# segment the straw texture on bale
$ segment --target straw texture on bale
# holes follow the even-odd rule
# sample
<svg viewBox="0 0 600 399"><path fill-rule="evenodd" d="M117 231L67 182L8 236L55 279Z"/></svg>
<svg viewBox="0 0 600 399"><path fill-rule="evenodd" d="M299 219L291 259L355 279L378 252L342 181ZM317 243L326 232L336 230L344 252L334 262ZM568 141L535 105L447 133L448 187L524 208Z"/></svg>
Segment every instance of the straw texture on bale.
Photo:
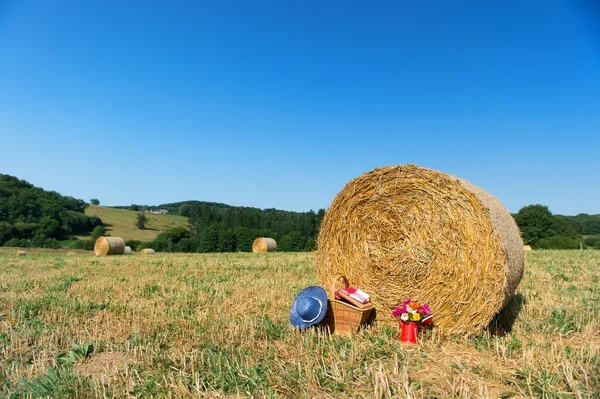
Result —
<svg viewBox="0 0 600 399"><path fill-rule="evenodd" d="M132 254L133 251L132 251L131 247L127 246L125 246L124 251L123 253L126 254Z"/></svg>
<svg viewBox="0 0 600 399"><path fill-rule="evenodd" d="M155 252L154 250L150 248L145 248L147 249L142 249L140 252L140 254L144 255L148 255L155 254Z"/></svg>
<svg viewBox="0 0 600 399"><path fill-rule="evenodd" d="M276 241L274 239L270 238L259 238L255 239L252 245L252 252L258 253L267 252L272 252L276 251L277 247Z"/></svg>
<svg viewBox="0 0 600 399"><path fill-rule="evenodd" d="M487 192L459 178L440 172L412 165L378 168L349 182L333 201L323 220L318 242L317 271L323 286L329 286L333 277L341 274L347 277L351 285L359 287L370 294L377 313L377 320L393 321L392 310L407 298L428 304L434 314L434 322L444 333L473 334L481 331L511 298L522 276L524 260L520 233L511 215L501 203Z"/></svg>
<svg viewBox="0 0 600 399"><path fill-rule="evenodd" d="M97 256L116 255L123 254L125 245L123 239L119 237L107 237L101 236L96 240L94 248L95 255Z"/></svg>
<svg viewBox="0 0 600 399"><path fill-rule="evenodd" d="M22 250L20 250L16 252L16 256L23 256L27 255L27 252Z"/></svg>

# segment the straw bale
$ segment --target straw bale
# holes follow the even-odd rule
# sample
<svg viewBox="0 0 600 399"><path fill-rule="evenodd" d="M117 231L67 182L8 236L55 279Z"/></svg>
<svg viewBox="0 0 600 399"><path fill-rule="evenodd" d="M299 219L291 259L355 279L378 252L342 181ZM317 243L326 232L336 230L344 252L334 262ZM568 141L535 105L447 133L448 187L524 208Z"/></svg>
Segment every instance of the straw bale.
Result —
<svg viewBox="0 0 600 399"><path fill-rule="evenodd" d="M523 247L523 251L531 251L532 249L533 248L529 245L524 245Z"/></svg>
<svg viewBox="0 0 600 399"><path fill-rule="evenodd" d="M276 251L277 247L276 241L274 239L270 238L266 238L262 237L264 238L259 238L255 239L252 245L252 252L259 253L268 252L272 252Z"/></svg>
<svg viewBox="0 0 600 399"><path fill-rule="evenodd" d="M20 251L16 251L16 256L23 256L27 255L27 252L22 250L18 250Z"/></svg>
<svg viewBox="0 0 600 399"><path fill-rule="evenodd" d="M94 250L96 256L117 255L123 254L125 245L123 239L119 237L106 237L102 236L97 239L95 243Z"/></svg>
<svg viewBox="0 0 600 399"><path fill-rule="evenodd" d="M520 233L511 215L499 201L482 189L454 176L413 165L378 168L349 182L333 201L323 220L318 243L317 272L323 286L329 287L333 277L339 274L345 275L351 284L359 287L370 294L379 320L392 321L391 311L400 303L408 298L429 304L435 315L433 320L443 333L470 334L480 332L502 308L514 293L523 273L524 260Z"/></svg>
<svg viewBox="0 0 600 399"><path fill-rule="evenodd" d="M75 256L76 254L76 252L69 251L71 252L67 252L67 256Z"/></svg>
<svg viewBox="0 0 600 399"><path fill-rule="evenodd" d="M133 251L132 251L131 247L127 246L125 246L124 250L124 254L132 254Z"/></svg>
<svg viewBox="0 0 600 399"><path fill-rule="evenodd" d="M150 255L155 254L155 252L154 250L150 248L145 248L147 249L142 249L140 252L141 255Z"/></svg>

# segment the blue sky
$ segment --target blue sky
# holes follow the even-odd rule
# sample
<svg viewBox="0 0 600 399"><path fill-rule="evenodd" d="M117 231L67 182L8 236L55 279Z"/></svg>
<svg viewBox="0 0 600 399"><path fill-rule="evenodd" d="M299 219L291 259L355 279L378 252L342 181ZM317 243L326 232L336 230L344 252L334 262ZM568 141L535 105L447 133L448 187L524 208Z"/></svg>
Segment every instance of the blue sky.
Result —
<svg viewBox="0 0 600 399"><path fill-rule="evenodd" d="M460 176L491 192L514 213L527 204L540 203L561 214L600 213L600 183L600 8L592 1L419 1L362 2L348 1L246 2L54 1L0 0L0 173L14 175L41 187L87 200L97 197L104 205L155 204L193 199L247 206L303 211L327 207L348 181L376 167L412 163Z"/></svg>

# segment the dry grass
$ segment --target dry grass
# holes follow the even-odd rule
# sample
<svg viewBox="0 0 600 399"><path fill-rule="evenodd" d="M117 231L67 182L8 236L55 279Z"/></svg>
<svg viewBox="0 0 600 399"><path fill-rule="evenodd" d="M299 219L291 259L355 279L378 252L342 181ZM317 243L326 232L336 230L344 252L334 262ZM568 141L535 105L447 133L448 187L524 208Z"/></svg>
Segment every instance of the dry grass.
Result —
<svg viewBox="0 0 600 399"><path fill-rule="evenodd" d="M0 391L12 396L93 397L361 397L368 398L401 397L540 397L582 398L596 397L600 389L600 251L534 251L527 253L527 266L518 293L508 308L484 333L468 338L443 338L433 331L426 334L418 346L401 346L397 330L381 322L353 337L328 336L318 331L296 332L288 323L289 307L296 294L305 287L317 283L314 254L158 254L153 257L103 257L42 254L19 258L12 253L0 254Z"/></svg>
<svg viewBox="0 0 600 399"><path fill-rule="evenodd" d="M125 240L131 240L152 241L162 231L179 227L188 227L188 218L173 214L158 214L144 213L148 219L145 230L136 228L136 217L139 212L98 206L89 206L85 211L86 216L99 216L106 228L107 233L113 236L121 237ZM84 236L77 236L81 239L89 239L89 234Z"/></svg>

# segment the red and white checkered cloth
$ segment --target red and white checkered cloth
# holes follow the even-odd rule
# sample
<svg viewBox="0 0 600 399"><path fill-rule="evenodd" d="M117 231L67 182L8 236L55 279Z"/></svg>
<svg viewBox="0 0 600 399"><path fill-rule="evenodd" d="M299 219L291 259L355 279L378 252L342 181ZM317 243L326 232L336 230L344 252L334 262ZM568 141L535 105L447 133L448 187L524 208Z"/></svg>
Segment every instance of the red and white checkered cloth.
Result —
<svg viewBox="0 0 600 399"><path fill-rule="evenodd" d="M370 297L368 294L356 287L348 287L341 290L340 291L354 299L363 304L367 303L370 301ZM336 292L336 297L337 299L341 299L341 295L340 297Z"/></svg>

